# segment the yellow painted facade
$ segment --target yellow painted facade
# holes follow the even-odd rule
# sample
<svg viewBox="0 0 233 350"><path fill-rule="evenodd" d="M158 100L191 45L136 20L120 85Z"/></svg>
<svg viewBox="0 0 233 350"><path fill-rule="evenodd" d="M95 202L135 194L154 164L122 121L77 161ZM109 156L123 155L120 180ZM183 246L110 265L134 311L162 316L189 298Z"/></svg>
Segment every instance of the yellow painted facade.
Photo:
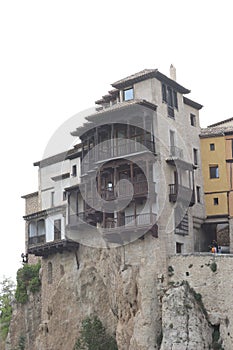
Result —
<svg viewBox="0 0 233 350"><path fill-rule="evenodd" d="M227 157L227 154L230 155L230 149L228 144L226 148L226 140L224 135L220 136L209 136L201 138L201 149L202 169L204 181L205 204L206 208L206 216L218 216L220 215L225 216L229 216L228 202L229 180L229 174L228 165L226 161ZM232 208L232 214L233 212L233 206Z"/></svg>

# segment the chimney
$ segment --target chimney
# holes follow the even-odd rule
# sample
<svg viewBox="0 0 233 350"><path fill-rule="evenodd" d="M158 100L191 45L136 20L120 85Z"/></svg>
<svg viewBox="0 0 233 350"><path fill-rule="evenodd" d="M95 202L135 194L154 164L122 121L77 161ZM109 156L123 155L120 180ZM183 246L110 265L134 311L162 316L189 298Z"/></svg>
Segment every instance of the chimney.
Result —
<svg viewBox="0 0 233 350"><path fill-rule="evenodd" d="M170 68L170 78L175 81L176 81L176 69L171 63Z"/></svg>

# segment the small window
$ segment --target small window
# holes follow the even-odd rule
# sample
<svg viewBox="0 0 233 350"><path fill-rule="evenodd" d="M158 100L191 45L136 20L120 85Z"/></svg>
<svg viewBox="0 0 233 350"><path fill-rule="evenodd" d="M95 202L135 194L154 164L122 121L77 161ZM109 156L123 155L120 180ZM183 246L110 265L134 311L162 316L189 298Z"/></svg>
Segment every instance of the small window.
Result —
<svg viewBox="0 0 233 350"><path fill-rule="evenodd" d="M54 192L51 192L51 207L55 206L54 205Z"/></svg>
<svg viewBox="0 0 233 350"><path fill-rule="evenodd" d="M194 114L190 114L190 122L191 126L194 126L195 128L196 124L196 116Z"/></svg>
<svg viewBox="0 0 233 350"><path fill-rule="evenodd" d="M214 205L218 205L219 204L219 200L217 196L216 198L213 198L213 201Z"/></svg>
<svg viewBox="0 0 233 350"><path fill-rule="evenodd" d="M163 102L167 102L167 94L166 85L162 84L162 100Z"/></svg>
<svg viewBox="0 0 233 350"><path fill-rule="evenodd" d="M211 179L218 178L219 178L219 169L217 165L213 165L215 166L211 166L209 167L210 177Z"/></svg>
<svg viewBox="0 0 233 350"><path fill-rule="evenodd" d="M197 202L200 203L201 201L201 192L200 194L201 190L200 186L196 186L196 192Z"/></svg>
<svg viewBox="0 0 233 350"><path fill-rule="evenodd" d="M60 240L61 238L61 219L56 219L58 220L54 220L54 240Z"/></svg>
<svg viewBox="0 0 233 350"><path fill-rule="evenodd" d="M212 143L210 145L210 151L214 151L215 149L215 145L216 144Z"/></svg>
<svg viewBox="0 0 233 350"><path fill-rule="evenodd" d="M177 254L181 254L183 249L181 248L183 248L183 244L181 243L176 242L176 252Z"/></svg>
<svg viewBox="0 0 233 350"><path fill-rule="evenodd" d="M175 91L173 91L173 100L174 106L177 110L178 109L178 105L177 92Z"/></svg>
<svg viewBox="0 0 233 350"><path fill-rule="evenodd" d="M193 156L194 164L197 165L198 165L198 150L194 148L193 151Z"/></svg>
<svg viewBox="0 0 233 350"><path fill-rule="evenodd" d="M74 165L72 167L72 176L75 177L77 176L77 167L78 166Z"/></svg>
<svg viewBox="0 0 233 350"><path fill-rule="evenodd" d="M123 97L124 101L132 100L134 97L134 95L133 88L130 88L123 91Z"/></svg>
<svg viewBox="0 0 233 350"><path fill-rule="evenodd" d="M67 192L65 191L63 191L63 200L64 202L67 198Z"/></svg>

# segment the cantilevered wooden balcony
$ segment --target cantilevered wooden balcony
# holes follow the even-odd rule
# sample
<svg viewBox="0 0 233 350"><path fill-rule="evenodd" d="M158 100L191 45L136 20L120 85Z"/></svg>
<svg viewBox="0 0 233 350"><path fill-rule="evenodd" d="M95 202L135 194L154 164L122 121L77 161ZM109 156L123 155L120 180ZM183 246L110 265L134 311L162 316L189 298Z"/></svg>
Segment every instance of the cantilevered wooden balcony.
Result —
<svg viewBox="0 0 233 350"><path fill-rule="evenodd" d="M101 192L101 196L103 200L109 201L117 199L122 199L126 197L132 196L134 197L147 196L148 192L148 185L147 180L131 182L129 179L128 181L120 185L122 186L113 186L109 189L110 188L102 189Z"/></svg>
<svg viewBox="0 0 233 350"><path fill-rule="evenodd" d="M178 200L182 202L186 203L190 206L193 206L195 203L195 193L193 189L180 185L174 184L170 184L169 187L169 201L174 203L175 202Z"/></svg>
<svg viewBox="0 0 233 350"><path fill-rule="evenodd" d="M117 144L112 144L112 140L108 140L103 143L105 144L100 144L95 146L95 152L90 152L86 155L82 161L81 166L82 174L84 174L95 167L95 163L121 158L132 156L148 152L154 154L156 153L155 149L155 145L154 141L144 140L140 142L135 142L129 139L123 139L121 140L117 140Z"/></svg>
<svg viewBox="0 0 233 350"><path fill-rule="evenodd" d="M33 237L30 237L28 243L28 252L29 254L33 254L36 256L40 256L47 257L52 254L54 254L58 252L62 253L64 250L69 251L71 251L78 248L79 244L76 242L70 241L66 239L60 239L52 241L46 242L45 239L45 235L41 236Z"/></svg>

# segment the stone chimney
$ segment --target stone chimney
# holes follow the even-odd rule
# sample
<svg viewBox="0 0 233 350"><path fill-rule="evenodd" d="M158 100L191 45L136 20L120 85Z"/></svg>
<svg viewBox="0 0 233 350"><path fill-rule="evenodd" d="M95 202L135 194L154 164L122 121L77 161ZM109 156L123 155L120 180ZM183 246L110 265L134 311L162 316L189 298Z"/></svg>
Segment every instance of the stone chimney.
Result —
<svg viewBox="0 0 233 350"><path fill-rule="evenodd" d="M170 78L175 81L176 81L176 69L171 63L170 68Z"/></svg>

